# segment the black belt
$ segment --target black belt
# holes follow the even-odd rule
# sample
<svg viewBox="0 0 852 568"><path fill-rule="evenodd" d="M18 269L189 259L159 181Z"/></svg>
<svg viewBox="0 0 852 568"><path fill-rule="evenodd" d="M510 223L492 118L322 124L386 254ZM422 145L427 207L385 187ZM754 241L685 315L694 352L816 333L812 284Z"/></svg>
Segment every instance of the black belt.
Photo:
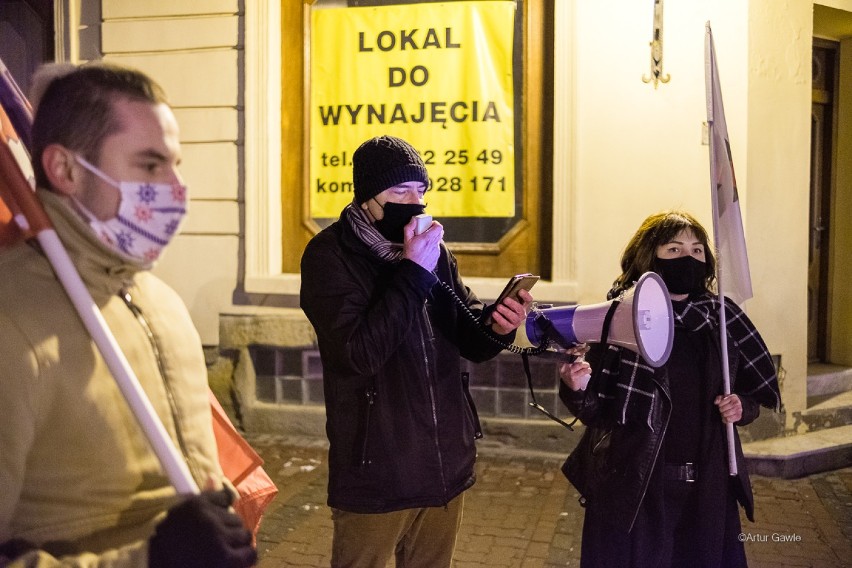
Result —
<svg viewBox="0 0 852 568"><path fill-rule="evenodd" d="M695 482L696 480L696 475L694 463L687 463L682 465L665 463L663 472L665 479L674 481Z"/></svg>

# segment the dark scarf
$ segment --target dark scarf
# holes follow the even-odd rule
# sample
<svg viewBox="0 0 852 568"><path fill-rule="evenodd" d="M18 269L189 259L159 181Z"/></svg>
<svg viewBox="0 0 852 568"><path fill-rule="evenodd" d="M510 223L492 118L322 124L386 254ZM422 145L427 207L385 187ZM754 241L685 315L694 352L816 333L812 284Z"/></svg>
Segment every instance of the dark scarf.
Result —
<svg viewBox="0 0 852 568"><path fill-rule="evenodd" d="M391 242L378 232L373 223L361 207L353 202L346 206L343 211L341 217L345 219L355 234L369 249L377 258L389 263L398 263L402 258L402 244Z"/></svg>
<svg viewBox="0 0 852 568"><path fill-rule="evenodd" d="M728 346L729 353L739 350L739 368L731 371L732 384L736 375L736 393L753 397L764 407L780 410L780 394L774 365L765 344L753 324L736 304L726 299L726 311ZM620 424L643 423L651 428L651 410L655 399L658 395L654 380L657 370L645 363L637 353L621 348L621 365L613 388L608 394L614 397L619 412L617 419ZM719 330L719 302L717 296L703 295L697 298L682 302L672 302L675 326L690 331ZM618 349L610 345L610 350Z"/></svg>

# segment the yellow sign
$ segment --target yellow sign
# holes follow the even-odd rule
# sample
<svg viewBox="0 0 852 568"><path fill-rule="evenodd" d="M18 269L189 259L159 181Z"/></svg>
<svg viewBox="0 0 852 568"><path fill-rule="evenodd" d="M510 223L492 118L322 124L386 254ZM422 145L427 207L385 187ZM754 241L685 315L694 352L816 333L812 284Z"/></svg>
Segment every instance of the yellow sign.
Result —
<svg viewBox="0 0 852 568"><path fill-rule="evenodd" d="M313 218L336 218L353 197L351 154L366 139L385 134L401 137L413 145L424 158L432 184L426 196L429 213L436 217L511 217L515 215L513 82L512 65L514 2L501 0L387 6L383 7L312 9L311 37L310 152L310 211Z"/></svg>

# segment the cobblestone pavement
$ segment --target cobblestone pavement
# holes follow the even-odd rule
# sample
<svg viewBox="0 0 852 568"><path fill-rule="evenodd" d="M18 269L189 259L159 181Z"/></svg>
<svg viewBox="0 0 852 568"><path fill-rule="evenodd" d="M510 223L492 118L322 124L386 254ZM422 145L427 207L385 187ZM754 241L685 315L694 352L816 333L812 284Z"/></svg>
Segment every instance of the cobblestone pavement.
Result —
<svg viewBox="0 0 852 568"><path fill-rule="evenodd" d="M514 455L481 455L477 464L478 483L466 493L465 511L455 555L455 568L578 566L583 513L574 490L560 472L561 458L544 455L523 455L519 452ZM805 567L826 568L852 567L852 467L791 480L752 476L756 504L756 523L742 520L747 553L751 568ZM266 513L258 538L259 568L329 567L332 530L329 508L325 505L327 474L325 443L262 435L248 438L266 462L264 467L281 491Z"/></svg>

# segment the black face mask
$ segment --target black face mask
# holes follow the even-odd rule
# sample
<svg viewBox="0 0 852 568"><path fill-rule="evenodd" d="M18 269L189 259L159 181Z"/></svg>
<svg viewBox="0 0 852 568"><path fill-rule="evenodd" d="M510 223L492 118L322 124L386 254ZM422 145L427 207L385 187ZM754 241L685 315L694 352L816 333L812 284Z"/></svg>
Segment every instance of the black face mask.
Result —
<svg viewBox="0 0 852 568"><path fill-rule="evenodd" d="M421 204L414 204L386 202L383 207L384 214L382 219L375 221L374 226L388 241L401 243L404 239L404 226L408 224L412 217L424 213L425 209L425 205Z"/></svg>
<svg viewBox="0 0 852 568"><path fill-rule="evenodd" d="M705 291L706 264L690 255L671 259L656 258L655 263L655 272L660 275L667 287L669 292L673 294L691 294Z"/></svg>

